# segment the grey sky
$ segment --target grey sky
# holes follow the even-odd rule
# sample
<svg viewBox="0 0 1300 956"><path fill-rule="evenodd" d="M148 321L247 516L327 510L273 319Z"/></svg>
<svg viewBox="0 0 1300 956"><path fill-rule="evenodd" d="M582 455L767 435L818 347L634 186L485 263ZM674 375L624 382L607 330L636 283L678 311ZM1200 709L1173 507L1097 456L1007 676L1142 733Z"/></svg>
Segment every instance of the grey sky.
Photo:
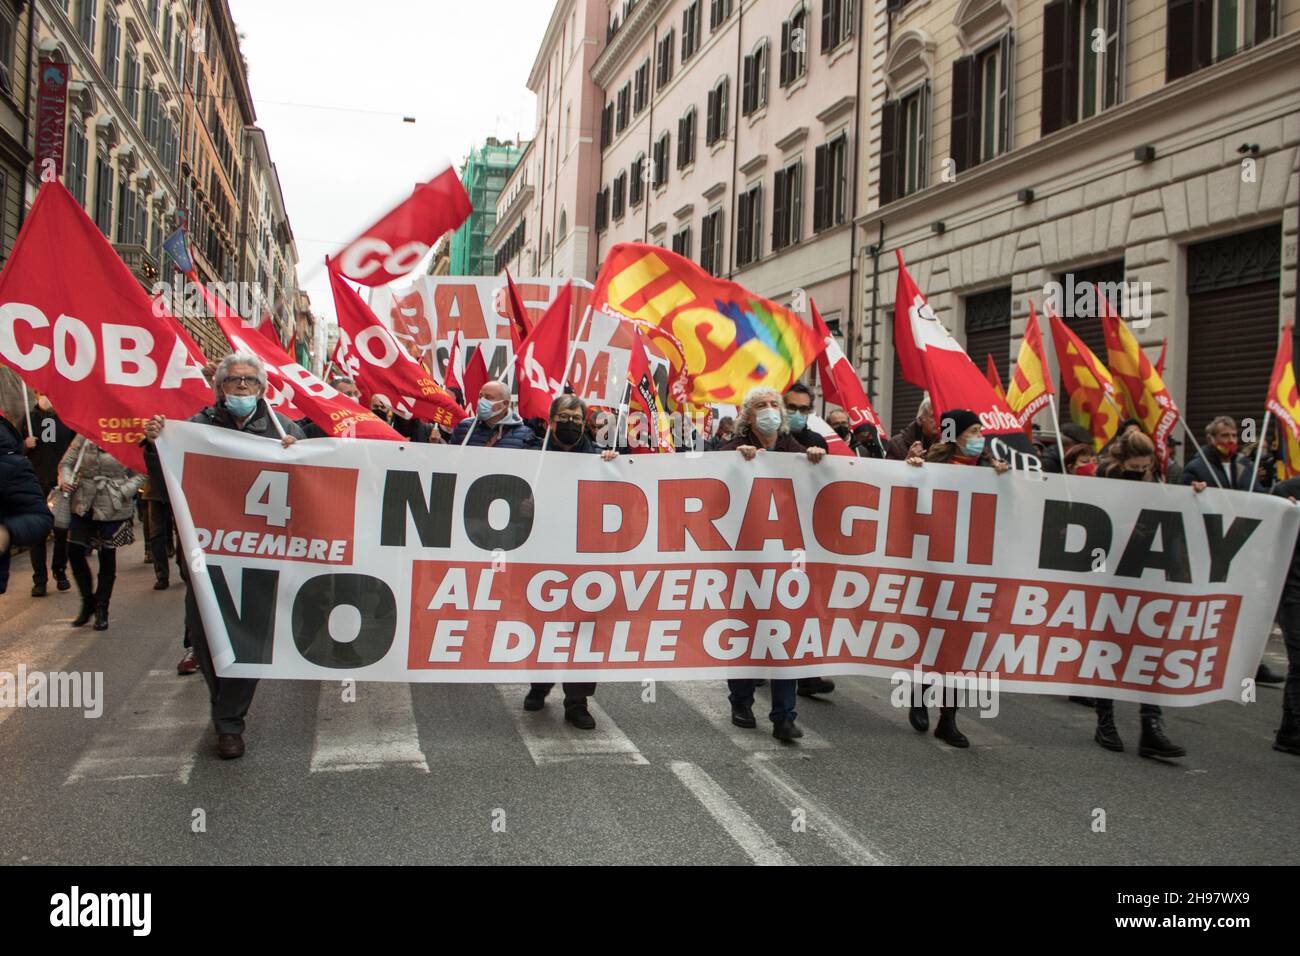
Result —
<svg viewBox="0 0 1300 956"><path fill-rule="evenodd" d="M333 302L321 263L434 170L441 157L459 166L470 148L492 134L505 139L531 135L536 101L524 85L553 6L552 0L490 0L405 2L394 0L229 0L245 53L258 124L266 131L271 155L277 167L300 259L299 272L316 314L334 317ZM406 114L417 118L414 125L401 121Z"/></svg>

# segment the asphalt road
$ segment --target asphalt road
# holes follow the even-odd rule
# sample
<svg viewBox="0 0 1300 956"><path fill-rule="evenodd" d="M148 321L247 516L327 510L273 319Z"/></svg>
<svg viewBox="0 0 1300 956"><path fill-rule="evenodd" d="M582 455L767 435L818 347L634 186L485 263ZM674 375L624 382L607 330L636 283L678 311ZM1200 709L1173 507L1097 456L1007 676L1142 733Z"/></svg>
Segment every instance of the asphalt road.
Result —
<svg viewBox="0 0 1300 956"><path fill-rule="evenodd" d="M1190 755L1169 764L1138 758L1136 705L1118 704L1119 725L1130 750L1112 755L1092 743L1092 711L1058 698L1003 694L996 719L962 718L973 748L959 752L912 730L881 679L843 678L832 696L798 702L805 738L797 747L778 744L763 718L757 731L731 727L722 683L606 684L596 696L597 732L583 733L564 725L558 687L543 713L522 712L522 688L501 685L359 684L350 703L340 683L263 682L250 715L246 758L225 763L215 757L201 676L178 677L183 587L158 593L138 544L123 553L109 631L70 628L76 591L30 599L25 556L17 557L9 593L0 598L0 670L103 672L103 715L91 720L75 709L0 709L0 864L264 863L1043 864L1296 864L1300 851L1289 835L1300 810L1300 758L1275 752L1269 746L1280 714L1280 689L1261 687L1258 702L1168 710L1167 731ZM1286 662L1276 635L1266 657L1277 670ZM760 689L755 713L766 714L766 693Z"/></svg>

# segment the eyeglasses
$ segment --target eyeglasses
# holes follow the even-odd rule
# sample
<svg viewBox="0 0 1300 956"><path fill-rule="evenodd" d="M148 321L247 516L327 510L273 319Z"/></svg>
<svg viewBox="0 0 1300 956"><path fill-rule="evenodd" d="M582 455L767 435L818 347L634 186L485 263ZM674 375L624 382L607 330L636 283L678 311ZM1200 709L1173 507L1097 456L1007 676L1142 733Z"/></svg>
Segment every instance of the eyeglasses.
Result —
<svg viewBox="0 0 1300 956"><path fill-rule="evenodd" d="M575 416L571 415L567 416L563 415L557 415L555 420L557 424L560 423L571 423L580 425L584 423L584 419L580 416Z"/></svg>
<svg viewBox="0 0 1300 956"><path fill-rule="evenodd" d="M812 406L802 406L790 404L785 405L787 412L794 413L802 413L806 414L812 410Z"/></svg>
<svg viewBox="0 0 1300 956"><path fill-rule="evenodd" d="M237 386L245 386L254 387L260 385L260 379L256 376L229 376L223 380L225 384L231 384Z"/></svg>

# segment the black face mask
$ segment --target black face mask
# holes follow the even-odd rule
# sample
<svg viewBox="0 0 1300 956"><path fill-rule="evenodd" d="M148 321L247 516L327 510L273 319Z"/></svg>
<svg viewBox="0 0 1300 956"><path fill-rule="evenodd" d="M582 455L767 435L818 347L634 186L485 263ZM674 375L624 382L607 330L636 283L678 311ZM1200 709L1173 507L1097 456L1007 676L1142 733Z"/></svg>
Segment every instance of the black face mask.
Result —
<svg viewBox="0 0 1300 956"><path fill-rule="evenodd" d="M559 442L566 447L576 445L581 439L584 433L584 429L581 423L570 421L561 421L555 427L555 434Z"/></svg>
<svg viewBox="0 0 1300 956"><path fill-rule="evenodd" d="M1145 480L1146 474L1144 471L1134 471L1124 470L1120 472L1120 477L1127 480Z"/></svg>
<svg viewBox="0 0 1300 956"><path fill-rule="evenodd" d="M851 433L849 426L845 425L841 425L834 428L835 433L840 436L841 439L848 441L850 437Z"/></svg>

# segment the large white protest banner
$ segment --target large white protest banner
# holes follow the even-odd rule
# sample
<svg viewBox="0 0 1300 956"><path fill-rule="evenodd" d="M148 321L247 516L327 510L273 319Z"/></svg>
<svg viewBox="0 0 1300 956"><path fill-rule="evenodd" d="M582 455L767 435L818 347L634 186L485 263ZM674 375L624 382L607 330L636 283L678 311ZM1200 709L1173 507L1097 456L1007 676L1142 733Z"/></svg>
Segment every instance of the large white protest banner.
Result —
<svg viewBox="0 0 1300 956"><path fill-rule="evenodd" d="M1297 506L1267 495L1057 476L996 475L992 469L828 457L816 465L799 455L762 453L751 463L736 453L621 458L330 439L291 446L197 424L170 423L158 443L196 594L220 673L231 676L408 681L646 680L926 672L996 675L1006 691L1089 695L1181 705L1241 697L1269 632L1300 522Z"/></svg>

